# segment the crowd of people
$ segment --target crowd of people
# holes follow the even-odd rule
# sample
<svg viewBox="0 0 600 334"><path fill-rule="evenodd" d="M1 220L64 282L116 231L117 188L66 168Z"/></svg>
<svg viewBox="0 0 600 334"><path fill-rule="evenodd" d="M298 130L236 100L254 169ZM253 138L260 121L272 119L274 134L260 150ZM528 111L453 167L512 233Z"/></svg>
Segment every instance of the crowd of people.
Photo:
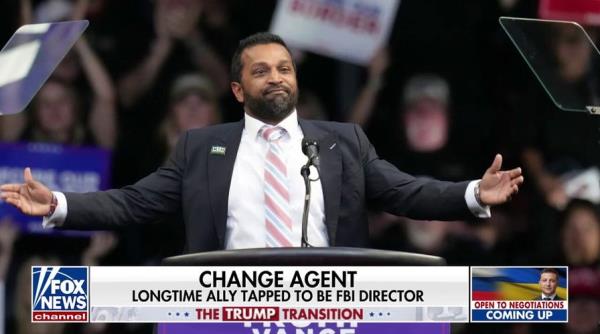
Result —
<svg viewBox="0 0 600 334"><path fill-rule="evenodd" d="M496 22L499 15L536 17L537 1L517 0L477 1L402 0L390 38L365 68L295 49L301 95L298 107L300 117L359 123L382 157L408 173L450 181L479 178L496 152L503 153L506 166L523 166L526 182L512 202L493 209L491 219L453 222L418 221L374 211L369 215L372 248L410 251L444 256L451 265L569 265L571 323L554 327L527 325L457 326L452 333L521 333L554 332L583 334L596 332L600 316L600 210L597 203L567 195L562 175L600 165L600 121L586 114L563 112L554 106ZM243 111L230 92L228 65L239 40L253 32L268 30L276 1L200 0L119 1L113 0L21 0L5 7L0 34L7 37L21 24L87 18L91 25L22 114L0 117L0 142L46 142L78 146L96 146L112 152L112 187L119 187L134 182L164 164L179 136L187 130L240 119ZM183 232L178 219L82 237L51 236L21 233L13 221L0 213L0 293L3 297L7 333L110 333L146 333L150 328L140 325L83 326L33 325L29 322L29 265L34 264L98 264L157 265L162 258L183 252ZM591 95L600 94L594 78L585 77L577 62L560 73L570 84L587 86ZM566 32L557 34L556 50L558 59L575 56L584 46ZM355 85L339 83L350 77Z"/></svg>

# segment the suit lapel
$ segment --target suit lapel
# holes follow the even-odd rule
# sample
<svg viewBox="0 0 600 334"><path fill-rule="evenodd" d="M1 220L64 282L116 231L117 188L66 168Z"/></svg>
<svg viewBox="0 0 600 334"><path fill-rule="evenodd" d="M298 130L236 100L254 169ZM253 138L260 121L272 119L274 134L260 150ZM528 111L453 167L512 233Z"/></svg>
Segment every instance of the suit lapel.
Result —
<svg viewBox="0 0 600 334"><path fill-rule="evenodd" d="M213 220L221 248L224 248L224 239L227 219L228 203L228 198L234 165L241 139L244 123L243 119L235 124L229 131L214 134L209 141L209 146L207 151L208 157L208 183L211 208L213 216ZM222 153L223 148L226 150Z"/></svg>
<svg viewBox="0 0 600 334"><path fill-rule="evenodd" d="M328 233L330 246L335 246L336 242L336 236L339 213L341 194L341 183L342 163L341 152L337 143L337 136L332 132L330 132L316 126L315 123L307 120L299 119L299 123L303 131L305 138L317 139L319 145L319 149L321 165L320 177L323 190L325 211L325 222Z"/></svg>

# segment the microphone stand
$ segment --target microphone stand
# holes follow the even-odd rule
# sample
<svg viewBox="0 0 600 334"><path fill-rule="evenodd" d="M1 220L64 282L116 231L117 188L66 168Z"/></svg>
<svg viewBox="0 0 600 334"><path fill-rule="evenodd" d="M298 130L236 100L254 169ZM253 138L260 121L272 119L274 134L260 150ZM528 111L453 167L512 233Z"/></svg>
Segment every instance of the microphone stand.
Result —
<svg viewBox="0 0 600 334"><path fill-rule="evenodd" d="M307 231L308 225L308 216L310 204L311 192L311 187L310 182L315 180L309 179L310 171L309 167L312 165L312 159L308 159L308 161L305 165L301 167L301 171L300 172L303 177L305 185L305 189L304 206L302 222L302 231L301 248L314 247L308 243Z"/></svg>

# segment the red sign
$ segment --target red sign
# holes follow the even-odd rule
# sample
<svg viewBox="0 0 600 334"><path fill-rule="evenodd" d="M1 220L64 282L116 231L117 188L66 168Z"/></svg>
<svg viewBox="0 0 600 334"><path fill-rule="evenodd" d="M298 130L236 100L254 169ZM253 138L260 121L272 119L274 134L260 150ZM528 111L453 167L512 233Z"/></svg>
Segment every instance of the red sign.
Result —
<svg viewBox="0 0 600 334"><path fill-rule="evenodd" d="M600 0L540 0L539 5L539 18L544 19L574 21L584 25L600 25Z"/></svg>

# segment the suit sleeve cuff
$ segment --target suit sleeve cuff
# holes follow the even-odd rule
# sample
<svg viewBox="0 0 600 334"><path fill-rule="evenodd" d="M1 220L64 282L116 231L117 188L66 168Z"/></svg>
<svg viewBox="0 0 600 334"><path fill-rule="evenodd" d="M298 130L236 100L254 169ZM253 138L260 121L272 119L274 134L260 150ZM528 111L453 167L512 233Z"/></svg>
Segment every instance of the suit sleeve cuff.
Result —
<svg viewBox="0 0 600 334"><path fill-rule="evenodd" d="M469 209L473 215L479 218L490 218L491 216L490 206L488 205L483 206L479 204L475 196L475 188L481 180L476 180L469 182L465 192L465 200Z"/></svg>
<svg viewBox="0 0 600 334"><path fill-rule="evenodd" d="M62 226L63 225L67 215L67 203L65 195L61 192L52 192L56 196L57 202L57 206L54 212L51 216L44 216L43 219L42 226L49 229Z"/></svg>

